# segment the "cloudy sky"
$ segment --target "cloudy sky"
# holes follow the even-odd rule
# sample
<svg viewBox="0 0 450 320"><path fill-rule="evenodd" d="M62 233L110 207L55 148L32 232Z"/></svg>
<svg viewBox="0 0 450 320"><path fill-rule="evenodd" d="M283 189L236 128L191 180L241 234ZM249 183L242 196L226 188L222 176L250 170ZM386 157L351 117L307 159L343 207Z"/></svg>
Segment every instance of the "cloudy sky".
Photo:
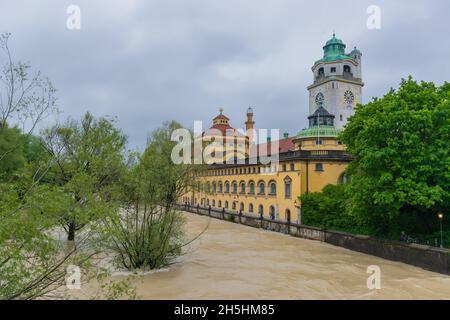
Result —
<svg viewBox="0 0 450 320"><path fill-rule="evenodd" d="M256 126L260 128L275 128L294 134L307 125L308 101L307 87L312 81L311 67L323 54L322 47L334 31L347 45L347 50L357 46L363 53L364 103L376 96L381 96L391 87L396 87L401 79L411 74L417 79L440 83L450 80L450 40L449 1L405 0L342 0L338 1L264 0L71 0L1 0L0 5L0 33L12 32L10 46L16 58L30 63L50 78L58 90L59 106L64 112L62 117L80 117L87 109L98 116L107 115L117 116L121 127L128 136L132 147L143 147L149 132L160 125L164 121L174 119L189 127L193 126L193 120L203 120L206 127L222 105L236 129L244 126L246 107L254 105ZM81 30L70 30L66 27L67 7L73 3L81 8ZM381 7L381 30L368 30L366 23L368 18L367 7L373 4Z"/></svg>

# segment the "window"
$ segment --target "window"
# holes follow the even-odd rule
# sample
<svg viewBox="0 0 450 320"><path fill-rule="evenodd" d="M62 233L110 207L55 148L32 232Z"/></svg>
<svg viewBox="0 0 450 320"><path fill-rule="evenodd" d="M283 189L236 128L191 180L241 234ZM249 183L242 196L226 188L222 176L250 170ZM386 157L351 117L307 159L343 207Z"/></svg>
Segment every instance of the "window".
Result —
<svg viewBox="0 0 450 320"><path fill-rule="evenodd" d="M219 182L219 193L222 193L223 191L223 187L222 182Z"/></svg>
<svg viewBox="0 0 450 320"><path fill-rule="evenodd" d="M295 168L294 164L291 164L290 167L290 171L294 171L295 169Z"/></svg>
<svg viewBox="0 0 450 320"><path fill-rule="evenodd" d="M212 187L212 192L215 193L216 193L216 182L213 182Z"/></svg>
<svg viewBox="0 0 450 320"><path fill-rule="evenodd" d="M212 206L215 207L215 200L212 200Z"/></svg>
<svg viewBox="0 0 450 320"><path fill-rule="evenodd" d="M254 194L255 192L255 186L254 182L250 182L249 185L249 194Z"/></svg>
<svg viewBox="0 0 450 320"><path fill-rule="evenodd" d="M351 69L350 66L346 65L344 65L344 73L351 73Z"/></svg>
<svg viewBox="0 0 450 320"><path fill-rule="evenodd" d="M338 184L342 185L347 183L348 181L348 179L345 173L345 172L341 174L338 179Z"/></svg>
<svg viewBox="0 0 450 320"><path fill-rule="evenodd" d="M241 203L240 206L240 211L243 212L244 210L244 203Z"/></svg>
<svg viewBox="0 0 450 320"><path fill-rule="evenodd" d="M274 206L270 206L269 211L270 217L273 221L275 218L275 210Z"/></svg>
<svg viewBox="0 0 450 320"><path fill-rule="evenodd" d="M230 186L229 182L226 182L225 185L225 193L230 193Z"/></svg>
<svg viewBox="0 0 450 320"><path fill-rule="evenodd" d="M235 210L236 210L236 203L234 200L232 204L232 209Z"/></svg>
<svg viewBox="0 0 450 320"><path fill-rule="evenodd" d="M222 206L221 200L219 200L218 203L218 207L221 208Z"/></svg>
<svg viewBox="0 0 450 320"><path fill-rule="evenodd" d="M245 187L245 183L243 182L241 182L240 188L240 192L241 194L245 194L245 190L246 192Z"/></svg>
<svg viewBox="0 0 450 320"><path fill-rule="evenodd" d="M291 211L288 209L286 209L286 221L290 222L291 220Z"/></svg>
<svg viewBox="0 0 450 320"><path fill-rule="evenodd" d="M269 194L272 195L276 195L276 184L275 182L271 182L269 185L269 190L270 190Z"/></svg>
<svg viewBox="0 0 450 320"><path fill-rule="evenodd" d="M263 205L259 205L258 209L258 213L261 215L265 214L264 213Z"/></svg>
<svg viewBox="0 0 450 320"><path fill-rule="evenodd" d="M291 198L291 194L292 182L290 178L288 177L286 177L284 181L285 194L285 198Z"/></svg>
<svg viewBox="0 0 450 320"><path fill-rule="evenodd" d="M324 76L324 69L322 66L320 69L319 67L318 74L319 77Z"/></svg>
<svg viewBox="0 0 450 320"><path fill-rule="evenodd" d="M336 67L331 67L330 71L331 73L335 73L336 71ZM333 86L334 88L334 84L333 82Z"/></svg>
<svg viewBox="0 0 450 320"><path fill-rule="evenodd" d="M229 206L228 201L225 201L225 207L227 210Z"/></svg>
<svg viewBox="0 0 450 320"><path fill-rule="evenodd" d="M283 164L282 167L282 171L285 172L286 170L286 164Z"/></svg>
<svg viewBox="0 0 450 320"><path fill-rule="evenodd" d="M253 203L252 205L250 202L249 207L249 213L253 213L254 211Z"/></svg>
<svg viewBox="0 0 450 320"><path fill-rule="evenodd" d="M321 163L316 163L315 166L315 171L324 171L323 168L323 164Z"/></svg>
<svg viewBox="0 0 450 320"><path fill-rule="evenodd" d="M340 121L343 121L343 117L341 113L340 117Z"/></svg>
<svg viewBox="0 0 450 320"><path fill-rule="evenodd" d="M233 182L233 191L231 192L236 193L237 193L237 191L238 187L237 182Z"/></svg>
<svg viewBox="0 0 450 320"><path fill-rule="evenodd" d="M264 182L260 182L258 186L259 187L259 191L258 194L263 195L265 194L265 186Z"/></svg>

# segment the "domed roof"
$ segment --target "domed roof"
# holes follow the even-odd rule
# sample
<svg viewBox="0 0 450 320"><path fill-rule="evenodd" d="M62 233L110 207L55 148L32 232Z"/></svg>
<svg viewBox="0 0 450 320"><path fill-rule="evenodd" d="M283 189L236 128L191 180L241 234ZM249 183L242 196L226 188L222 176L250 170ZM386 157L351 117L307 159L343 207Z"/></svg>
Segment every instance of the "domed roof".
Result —
<svg viewBox="0 0 450 320"><path fill-rule="evenodd" d="M325 62L342 60L347 59L352 59L352 57L346 54L345 51L346 46L343 42L343 41L337 38L336 37L334 33L333 36L330 40L328 40L323 48L324 52L324 54L323 58L315 62L316 64L318 63Z"/></svg>
<svg viewBox="0 0 450 320"><path fill-rule="evenodd" d="M335 37L335 34L333 34L333 37L329 40L327 41L325 46L333 45L334 44L342 45L346 46L345 45L342 40L339 39Z"/></svg>
<svg viewBox="0 0 450 320"><path fill-rule="evenodd" d="M333 126L322 125L320 126L316 126L305 129L301 131L297 134L296 138L309 138L326 137L330 137L337 138L339 131Z"/></svg>

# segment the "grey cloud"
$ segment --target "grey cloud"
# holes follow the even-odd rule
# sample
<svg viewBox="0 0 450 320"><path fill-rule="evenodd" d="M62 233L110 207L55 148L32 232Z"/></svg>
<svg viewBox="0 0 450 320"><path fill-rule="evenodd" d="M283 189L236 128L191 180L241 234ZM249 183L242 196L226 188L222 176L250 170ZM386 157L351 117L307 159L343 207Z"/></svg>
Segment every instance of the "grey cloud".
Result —
<svg viewBox="0 0 450 320"><path fill-rule="evenodd" d="M208 125L220 106L224 106L235 127L243 127L246 107L255 106L256 127L275 128L294 134L306 126L308 97L306 86L312 81L311 66L322 54L322 47L333 31L351 48L356 45L363 53L364 100L383 95L389 88L397 86L401 78L411 74L418 78L440 83L448 79L450 42L445 33L450 29L447 17L450 7L449 1L391 1L383 0L377 1L382 10L382 30L371 31L366 28L366 8L374 1L274 1L209 1L203 0L105 1L24 1L6 0L0 4L0 32L8 31L14 33L11 43L16 57L29 62L49 76L57 87L60 104L65 116L78 117L88 109L97 115L112 115L118 117L120 125L129 137L132 146L143 147L148 133L166 120L175 119L190 127L194 120L203 120ZM82 11L82 30L69 32L65 27L67 5L79 4Z"/></svg>

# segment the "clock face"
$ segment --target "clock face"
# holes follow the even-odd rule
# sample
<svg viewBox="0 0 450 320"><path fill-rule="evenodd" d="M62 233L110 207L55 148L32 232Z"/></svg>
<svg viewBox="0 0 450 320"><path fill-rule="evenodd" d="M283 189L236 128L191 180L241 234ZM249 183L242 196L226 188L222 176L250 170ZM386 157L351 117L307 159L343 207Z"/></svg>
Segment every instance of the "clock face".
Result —
<svg viewBox="0 0 450 320"><path fill-rule="evenodd" d="M345 103L347 103L349 105L353 104L354 100L354 94L349 90L347 90L344 94L344 99Z"/></svg>
<svg viewBox="0 0 450 320"><path fill-rule="evenodd" d="M316 95L315 102L318 107L323 106L324 101L324 97L323 93L320 92Z"/></svg>

